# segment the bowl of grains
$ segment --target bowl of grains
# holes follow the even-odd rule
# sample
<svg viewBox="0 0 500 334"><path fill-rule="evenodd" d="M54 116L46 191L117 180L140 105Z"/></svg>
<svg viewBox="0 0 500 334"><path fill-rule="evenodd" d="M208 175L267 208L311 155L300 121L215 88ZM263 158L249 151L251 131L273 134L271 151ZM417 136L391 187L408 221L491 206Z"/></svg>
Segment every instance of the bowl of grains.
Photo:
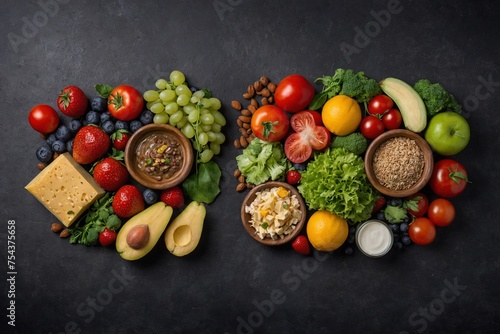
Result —
<svg viewBox="0 0 500 334"><path fill-rule="evenodd" d="M191 143L183 134L181 131L174 127L166 124L149 124L142 127L133 134L127 143L125 150L125 164L131 176L138 182L144 186L153 189L165 189L170 188L179 184L189 175L193 164L194 154Z"/></svg>
<svg viewBox="0 0 500 334"><path fill-rule="evenodd" d="M270 181L255 187L248 193L243 202L241 209L241 219L245 229L253 239L263 244L271 246L279 245L287 243L293 240L300 232L305 224L307 208L303 199L295 187L287 183L275 181Z"/></svg>
<svg viewBox="0 0 500 334"><path fill-rule="evenodd" d="M370 183L382 194L392 197L404 197L409 196L421 190L427 183L431 176L433 168L433 156L432 151L426 140L416 133L403 129L397 129L388 131L384 133L371 142L365 154L365 170Z"/></svg>

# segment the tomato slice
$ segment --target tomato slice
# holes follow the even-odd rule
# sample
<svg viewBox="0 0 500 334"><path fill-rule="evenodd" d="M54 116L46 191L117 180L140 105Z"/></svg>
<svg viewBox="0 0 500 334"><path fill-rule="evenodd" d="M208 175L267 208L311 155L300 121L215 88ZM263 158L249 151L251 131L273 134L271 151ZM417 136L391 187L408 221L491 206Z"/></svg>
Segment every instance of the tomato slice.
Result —
<svg viewBox="0 0 500 334"><path fill-rule="evenodd" d="M285 155L291 162L296 163L302 163L308 160L312 156L313 150L311 145L308 141L304 140L304 138L300 133L296 132L289 135L285 141L284 147Z"/></svg>
<svg viewBox="0 0 500 334"><path fill-rule="evenodd" d="M326 149L329 145L331 137L330 133L325 127L321 126L316 126L313 130L312 136L310 137L309 142L313 149L316 150L320 151Z"/></svg>

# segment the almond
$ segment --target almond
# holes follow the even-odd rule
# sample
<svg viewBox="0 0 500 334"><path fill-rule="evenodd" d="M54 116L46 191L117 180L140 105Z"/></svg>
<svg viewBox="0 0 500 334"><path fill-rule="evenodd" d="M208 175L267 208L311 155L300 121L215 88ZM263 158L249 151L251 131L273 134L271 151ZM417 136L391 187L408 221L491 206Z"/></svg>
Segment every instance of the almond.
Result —
<svg viewBox="0 0 500 334"><path fill-rule="evenodd" d="M249 85L247 89L247 91L250 96L251 99L255 94L255 89L253 85Z"/></svg>
<svg viewBox="0 0 500 334"><path fill-rule="evenodd" d="M254 99L251 99L250 103L252 103L250 104L256 108L260 107L259 106L258 102Z"/></svg>
<svg viewBox="0 0 500 334"><path fill-rule="evenodd" d="M239 142L240 140L240 143L241 147L246 148L248 145L248 141L247 141L245 136L241 136Z"/></svg>
<svg viewBox="0 0 500 334"><path fill-rule="evenodd" d="M239 175L239 177L237 178L240 183L245 183L245 176L243 175Z"/></svg>
<svg viewBox="0 0 500 334"><path fill-rule="evenodd" d="M242 115L245 116L249 116L251 117L253 113L249 110L251 109L242 109L241 112Z"/></svg>
<svg viewBox="0 0 500 334"><path fill-rule="evenodd" d="M40 171L44 169L46 166L44 163L39 163L38 162L37 167Z"/></svg>
<svg viewBox="0 0 500 334"><path fill-rule="evenodd" d="M263 86L267 86L270 81L270 79L266 76L261 76L261 78L259 80Z"/></svg>
<svg viewBox="0 0 500 334"><path fill-rule="evenodd" d="M251 124L249 123L243 123L242 126L242 128L246 129L250 129L251 128Z"/></svg>
<svg viewBox="0 0 500 334"><path fill-rule="evenodd" d="M251 93L246 92L248 93L244 93L242 96L243 98L248 99L252 98L254 96L249 94Z"/></svg>
<svg viewBox="0 0 500 334"><path fill-rule="evenodd" d="M235 178L237 178L241 175L241 171L239 169L235 169L233 174Z"/></svg>
<svg viewBox="0 0 500 334"><path fill-rule="evenodd" d="M255 106L251 105L248 106L248 110L251 114L255 113L255 112L257 108Z"/></svg>
<svg viewBox="0 0 500 334"><path fill-rule="evenodd" d="M268 98L263 97L261 100L261 104L263 105L267 105L269 104L268 99Z"/></svg>
<svg viewBox="0 0 500 334"><path fill-rule="evenodd" d="M277 85L275 83L271 82L269 82L269 85L268 83L267 87L271 93L274 93L276 89Z"/></svg>
<svg viewBox="0 0 500 334"><path fill-rule="evenodd" d="M263 88L263 86L261 82L259 81L255 81L253 86L255 90L255 92L260 92Z"/></svg>
<svg viewBox="0 0 500 334"><path fill-rule="evenodd" d="M65 229L61 231L59 235L60 238L66 238L70 236L71 235L68 229Z"/></svg>
<svg viewBox="0 0 500 334"><path fill-rule="evenodd" d="M51 231L57 233L61 232L63 230L64 226L62 224L56 223L52 223L51 226Z"/></svg>
<svg viewBox="0 0 500 334"><path fill-rule="evenodd" d="M273 96L271 96L267 98L268 103L272 104L274 101L274 100Z"/></svg>
<svg viewBox="0 0 500 334"><path fill-rule="evenodd" d="M244 122L240 119L237 119L237 125L240 127L242 127L243 123Z"/></svg>
<svg viewBox="0 0 500 334"><path fill-rule="evenodd" d="M132 248L137 250L142 248L146 245L149 240L150 235L149 226L145 224L141 224L134 227L128 232L126 239L127 244Z"/></svg>
<svg viewBox="0 0 500 334"><path fill-rule="evenodd" d="M244 183L239 183L236 188L236 191L240 192L246 189L246 184Z"/></svg>
<svg viewBox="0 0 500 334"><path fill-rule="evenodd" d="M263 88L260 93L261 93L262 96L267 98L268 97L272 96L271 95L271 93L269 89L267 88Z"/></svg>
<svg viewBox="0 0 500 334"><path fill-rule="evenodd" d="M240 141L239 139L235 139L234 142L234 146L236 149L240 149L241 147Z"/></svg>
<svg viewBox="0 0 500 334"><path fill-rule="evenodd" d="M248 135L246 129L242 127L243 128L239 128L239 131L242 136L247 137L248 137ZM241 146L243 146L242 144Z"/></svg>
<svg viewBox="0 0 500 334"><path fill-rule="evenodd" d="M244 123L250 123L251 121L251 117L249 116L245 116L241 115L237 118L239 119Z"/></svg>
<svg viewBox="0 0 500 334"><path fill-rule="evenodd" d="M242 106L240 102L235 100L231 102L231 106L236 110L240 111L242 108Z"/></svg>

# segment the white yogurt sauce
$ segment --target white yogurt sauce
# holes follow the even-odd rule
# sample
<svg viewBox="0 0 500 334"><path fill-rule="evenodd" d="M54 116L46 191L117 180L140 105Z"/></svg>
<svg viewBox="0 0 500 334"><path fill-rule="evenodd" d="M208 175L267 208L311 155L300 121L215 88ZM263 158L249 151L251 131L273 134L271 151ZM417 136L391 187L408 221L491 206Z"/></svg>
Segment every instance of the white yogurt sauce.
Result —
<svg viewBox="0 0 500 334"><path fill-rule="evenodd" d="M378 257L382 256L388 252L392 246L393 240L393 236L392 232L388 226L379 220L369 220L361 225L356 232L356 242L361 251L367 255L373 257Z"/></svg>

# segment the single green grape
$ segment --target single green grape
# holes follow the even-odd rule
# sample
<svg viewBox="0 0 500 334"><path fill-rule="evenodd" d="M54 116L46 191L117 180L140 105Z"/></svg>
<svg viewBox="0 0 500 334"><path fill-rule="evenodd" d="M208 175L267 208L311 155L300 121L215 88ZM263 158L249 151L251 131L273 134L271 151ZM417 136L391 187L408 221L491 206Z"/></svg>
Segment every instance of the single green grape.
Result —
<svg viewBox="0 0 500 334"><path fill-rule="evenodd" d="M193 95L190 100L190 102L194 104L198 104L199 103L201 99L197 96Z"/></svg>
<svg viewBox="0 0 500 334"><path fill-rule="evenodd" d="M166 124L169 120L169 115L164 112L156 114L155 115L153 118L153 122L157 124Z"/></svg>
<svg viewBox="0 0 500 334"><path fill-rule="evenodd" d="M210 99L204 98L203 99L202 97L201 102L204 108L209 108L211 107L211 103Z"/></svg>
<svg viewBox="0 0 500 334"><path fill-rule="evenodd" d="M181 128L187 124L188 122L188 121L187 117L182 116L184 117L179 121L177 122L176 126L177 128Z"/></svg>
<svg viewBox="0 0 500 334"><path fill-rule="evenodd" d="M196 110L195 104L194 106L192 103L190 103L185 106L183 106L183 109L186 114L190 114L191 112Z"/></svg>
<svg viewBox="0 0 500 334"><path fill-rule="evenodd" d="M210 131L212 127L211 126L211 125L204 124L200 124L199 127L202 130L200 131L206 132Z"/></svg>
<svg viewBox="0 0 500 334"><path fill-rule="evenodd" d="M191 98L192 94L192 93L188 86L184 84L177 86L175 90L175 91L178 96L184 94L188 96L188 98Z"/></svg>
<svg viewBox="0 0 500 334"><path fill-rule="evenodd" d="M214 123L214 116L211 114L209 113L205 113L207 114L203 114L200 116L200 120L202 124L210 125Z"/></svg>
<svg viewBox="0 0 500 334"><path fill-rule="evenodd" d="M220 124L218 125L225 126L226 124L226 120L224 116L220 111L216 110L211 112L214 118L215 123Z"/></svg>
<svg viewBox="0 0 500 334"><path fill-rule="evenodd" d="M192 125L188 123L187 123L181 128L181 132L189 139L194 137L195 133L195 131Z"/></svg>
<svg viewBox="0 0 500 334"><path fill-rule="evenodd" d="M179 105L175 102L169 102L165 107L165 112L171 115L178 111L179 109Z"/></svg>
<svg viewBox="0 0 500 334"><path fill-rule="evenodd" d="M161 103L154 103L156 104L152 105L150 109L153 113L157 114L162 113L165 109L164 105Z"/></svg>
<svg viewBox="0 0 500 334"><path fill-rule="evenodd" d="M189 104L190 100L190 98L185 94L179 94L176 101L179 106L185 106Z"/></svg>
<svg viewBox="0 0 500 334"><path fill-rule="evenodd" d="M155 82L155 87L161 90L163 90L167 88L168 87L168 83L167 80L161 78L159 79Z"/></svg>
<svg viewBox="0 0 500 334"><path fill-rule="evenodd" d="M199 119L200 115L199 111L195 109L189 113L187 117L189 122L193 124L197 122Z"/></svg>
<svg viewBox="0 0 500 334"><path fill-rule="evenodd" d="M222 105L221 106L221 102L218 98L212 97L211 99L210 97L211 107L214 110L218 110L220 109Z"/></svg>
<svg viewBox="0 0 500 334"><path fill-rule="evenodd" d="M175 70L171 72L169 77L171 82L176 86L178 86L184 83L185 81L185 76L182 72L178 70Z"/></svg>
<svg viewBox="0 0 500 334"><path fill-rule="evenodd" d="M225 135L221 132L217 132L219 133L215 133L216 137L217 137L215 141L213 142L218 144L220 145L223 144L225 140Z"/></svg>
<svg viewBox="0 0 500 334"><path fill-rule="evenodd" d="M208 137L207 133L203 132L202 132L198 134L198 140L199 144L203 146L207 144L208 142Z"/></svg>
<svg viewBox="0 0 500 334"><path fill-rule="evenodd" d="M159 97L162 101L167 102L171 102L176 100L177 96L174 90L169 89L167 90L162 90L164 91L160 92Z"/></svg>
<svg viewBox="0 0 500 334"><path fill-rule="evenodd" d="M201 101L201 99L205 96L205 92L203 90L199 90L195 92L194 91L193 96L195 96L199 98L199 101L197 102Z"/></svg>
<svg viewBox="0 0 500 334"><path fill-rule="evenodd" d="M179 110L172 114L171 113L170 120L173 122L177 124L180 120L181 121L184 116L184 114L182 110Z"/></svg>
<svg viewBox="0 0 500 334"><path fill-rule="evenodd" d="M209 146L210 150L215 154L213 155L218 155L220 152L220 145L214 142L211 142Z"/></svg>
<svg viewBox="0 0 500 334"><path fill-rule="evenodd" d="M213 131L210 131L206 132L206 133L208 137L208 141L210 142L214 142L216 139L217 138L214 132Z"/></svg>
<svg viewBox="0 0 500 334"><path fill-rule="evenodd" d="M214 154L212 150L210 149L206 149L202 151L199 156L200 161L203 163L209 162L212 158Z"/></svg>
<svg viewBox="0 0 500 334"><path fill-rule="evenodd" d="M151 102L156 100L159 98L159 94L157 91L153 90L148 90L144 92L143 97L146 102Z"/></svg>
<svg viewBox="0 0 500 334"><path fill-rule="evenodd" d="M146 108L149 110L151 110L151 106L152 106L157 103L161 103L162 101L159 99L156 100L151 102L146 102Z"/></svg>

